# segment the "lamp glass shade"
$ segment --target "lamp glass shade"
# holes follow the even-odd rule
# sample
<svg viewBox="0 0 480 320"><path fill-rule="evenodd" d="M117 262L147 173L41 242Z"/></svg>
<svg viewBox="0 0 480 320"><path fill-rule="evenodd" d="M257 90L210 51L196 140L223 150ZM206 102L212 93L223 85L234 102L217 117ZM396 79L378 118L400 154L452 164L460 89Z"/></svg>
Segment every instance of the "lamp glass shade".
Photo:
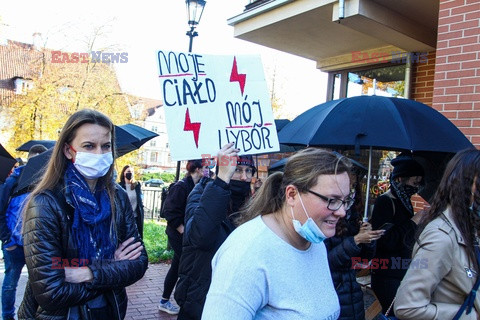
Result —
<svg viewBox="0 0 480 320"><path fill-rule="evenodd" d="M206 2L205 0L186 0L186 3L188 15L188 23L190 26L194 26L199 24L202 15Z"/></svg>

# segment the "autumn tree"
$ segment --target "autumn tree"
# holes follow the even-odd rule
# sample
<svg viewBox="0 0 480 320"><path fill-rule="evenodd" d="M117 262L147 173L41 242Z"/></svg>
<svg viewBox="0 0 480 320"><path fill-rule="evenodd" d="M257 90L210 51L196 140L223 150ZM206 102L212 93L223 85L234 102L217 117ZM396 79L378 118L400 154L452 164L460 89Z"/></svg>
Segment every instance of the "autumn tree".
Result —
<svg viewBox="0 0 480 320"><path fill-rule="evenodd" d="M62 53L61 63L58 59L52 59L52 50L42 49L29 63L36 76L32 79L34 84L33 88L25 91L23 95L18 95L14 101L6 107L8 116L8 125L5 130L9 131L11 137L7 144L8 150L13 150L24 142L34 139L41 140L56 140L62 127L70 115L79 110L86 108L92 108L106 114L117 125L128 123L132 121L126 102L126 98L121 91L112 64L102 62L90 58L68 63L67 57L71 58L72 54ZM84 52L101 51L106 51L105 48L95 50L95 41L99 36L102 30L96 29ZM134 155L129 155L120 162L133 162Z"/></svg>

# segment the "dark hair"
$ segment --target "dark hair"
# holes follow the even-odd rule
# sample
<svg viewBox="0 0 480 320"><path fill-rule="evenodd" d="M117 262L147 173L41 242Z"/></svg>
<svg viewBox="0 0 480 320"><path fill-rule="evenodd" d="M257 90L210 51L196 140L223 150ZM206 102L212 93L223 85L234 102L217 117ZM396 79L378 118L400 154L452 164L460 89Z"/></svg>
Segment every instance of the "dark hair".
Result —
<svg viewBox="0 0 480 320"><path fill-rule="evenodd" d="M197 159L195 160L189 160L187 163L186 168L188 173L190 174L194 173L196 169L204 167L201 159Z"/></svg>
<svg viewBox="0 0 480 320"><path fill-rule="evenodd" d="M120 181L121 183L125 183L126 185L125 176L125 171L129 168L134 168L130 165L125 165L122 170L120 176L119 175ZM138 182L134 179L133 174L132 175L131 186L131 190L134 190Z"/></svg>
<svg viewBox="0 0 480 320"><path fill-rule="evenodd" d="M242 211L237 223L240 224L250 220L259 215L263 215L279 211L284 206L285 200L285 190L288 185L293 185L297 187L300 193L306 193L310 189L317 184L317 180L320 175L340 174L345 172L350 173L351 163L347 158L322 149L309 148L301 151L290 157L285 165L284 172L277 172L269 176L253 198L250 200Z"/></svg>
<svg viewBox="0 0 480 320"><path fill-rule="evenodd" d="M48 150L47 149L45 146L44 146L40 144L36 144L31 147L30 148L28 152L28 158L29 158L35 155L40 154Z"/></svg>
<svg viewBox="0 0 480 320"><path fill-rule="evenodd" d="M467 149L457 153L448 163L438 188L431 203L431 207L422 220L417 231L417 239L428 224L439 216L449 207L450 207L454 221L461 234L461 236L465 241L467 251L470 261L474 264L476 270L478 270L478 265L474 248L475 237L477 236L476 230L480 230L480 217L469 208L472 204L472 196L474 200L474 208L480 208L480 181L479 177L480 169L480 151L476 149ZM475 193L472 195L472 189L475 185Z"/></svg>

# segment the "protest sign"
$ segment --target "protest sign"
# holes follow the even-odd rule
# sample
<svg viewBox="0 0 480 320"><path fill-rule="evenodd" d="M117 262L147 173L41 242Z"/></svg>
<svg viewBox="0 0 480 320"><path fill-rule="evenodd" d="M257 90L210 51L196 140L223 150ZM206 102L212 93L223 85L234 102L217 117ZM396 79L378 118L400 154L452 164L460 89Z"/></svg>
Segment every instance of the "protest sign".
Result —
<svg viewBox="0 0 480 320"><path fill-rule="evenodd" d="M162 93L171 155L173 160L203 159L208 155L215 156L221 147L230 142L235 142L235 147L241 149L240 154L257 154L279 151L279 144L270 101L260 56L223 56L165 51L157 51L158 71Z"/></svg>

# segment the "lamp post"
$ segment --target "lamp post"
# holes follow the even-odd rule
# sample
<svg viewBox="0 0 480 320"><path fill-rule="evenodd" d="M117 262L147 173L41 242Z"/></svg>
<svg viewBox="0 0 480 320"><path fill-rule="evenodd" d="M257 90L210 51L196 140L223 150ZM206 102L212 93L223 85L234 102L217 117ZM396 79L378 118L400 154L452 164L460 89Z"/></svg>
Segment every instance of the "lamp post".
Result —
<svg viewBox="0 0 480 320"><path fill-rule="evenodd" d="M194 37L198 36L198 34L195 30L201 19L206 2L205 0L185 0L186 4L188 16L188 24L190 28L186 33L189 38L189 48L188 52L192 52L192 46ZM180 180L179 179L180 173L180 168L181 162L177 160L176 177L176 181Z"/></svg>

